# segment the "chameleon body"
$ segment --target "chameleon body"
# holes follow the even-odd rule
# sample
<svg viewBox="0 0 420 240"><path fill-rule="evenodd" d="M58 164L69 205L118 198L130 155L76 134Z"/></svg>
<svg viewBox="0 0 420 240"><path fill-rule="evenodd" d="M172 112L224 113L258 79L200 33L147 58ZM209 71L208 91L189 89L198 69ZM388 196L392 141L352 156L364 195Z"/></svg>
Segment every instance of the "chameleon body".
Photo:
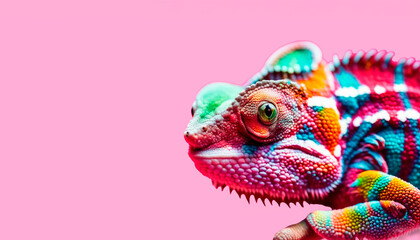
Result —
<svg viewBox="0 0 420 240"><path fill-rule="evenodd" d="M274 239L363 239L389 239L408 232L418 227L420 223L420 106L420 63L412 58L396 61L392 59L393 54L385 51L347 52L341 60L336 55L328 65L322 58L321 51L315 44L308 42L296 42L280 48L268 59L262 70L242 87L225 83L213 83L203 88L197 96L192 109L193 117L183 135L190 146L189 155L200 172L211 179L215 187L228 187L249 199L252 194L257 199L289 203L304 202L322 204L332 207L332 211L315 211L301 222L290 226L276 233Z"/></svg>

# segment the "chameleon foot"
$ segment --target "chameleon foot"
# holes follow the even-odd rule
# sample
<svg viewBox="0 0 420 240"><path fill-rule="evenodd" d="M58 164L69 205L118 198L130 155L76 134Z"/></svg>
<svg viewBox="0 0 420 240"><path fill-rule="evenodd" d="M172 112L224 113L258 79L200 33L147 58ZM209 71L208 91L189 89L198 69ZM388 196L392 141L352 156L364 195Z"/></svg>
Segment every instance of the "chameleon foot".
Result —
<svg viewBox="0 0 420 240"><path fill-rule="evenodd" d="M365 202L360 203L346 208L329 211L316 211L310 214L307 218L308 223L317 234L328 239L361 239L366 238L374 240L385 239L389 239L400 235L414 229L420 225L420 191L412 185L398 178L379 171L365 171L360 174L352 185L356 192L362 196Z"/></svg>

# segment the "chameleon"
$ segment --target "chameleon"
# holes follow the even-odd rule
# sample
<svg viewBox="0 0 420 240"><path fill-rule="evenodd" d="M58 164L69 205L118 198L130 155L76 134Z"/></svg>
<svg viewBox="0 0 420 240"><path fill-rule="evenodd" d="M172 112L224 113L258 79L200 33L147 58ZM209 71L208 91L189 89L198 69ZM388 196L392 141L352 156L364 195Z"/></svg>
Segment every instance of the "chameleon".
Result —
<svg viewBox="0 0 420 240"><path fill-rule="evenodd" d="M192 107L192 117L183 135L189 146L189 155L198 171L210 179L216 188L228 188L249 199L251 195L262 202L322 204L332 208L328 211L314 211L301 221L277 232L273 239L389 239L400 236L419 227L420 217L420 62L412 58L393 59L393 52L372 50L368 51L346 52L342 58L335 56L331 62L324 61L320 48L312 42L302 41L288 44L280 48L269 57L262 69L243 86L220 82L208 84L198 92Z"/></svg>

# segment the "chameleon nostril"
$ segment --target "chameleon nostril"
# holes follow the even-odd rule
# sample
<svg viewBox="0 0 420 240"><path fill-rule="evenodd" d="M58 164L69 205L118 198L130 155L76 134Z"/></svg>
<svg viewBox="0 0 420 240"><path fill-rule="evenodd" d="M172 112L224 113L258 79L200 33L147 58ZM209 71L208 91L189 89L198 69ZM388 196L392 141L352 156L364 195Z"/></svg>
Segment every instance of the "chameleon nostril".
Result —
<svg viewBox="0 0 420 240"><path fill-rule="evenodd" d="M189 137L189 135L190 135L188 131L187 132L186 131L184 135L187 137Z"/></svg>

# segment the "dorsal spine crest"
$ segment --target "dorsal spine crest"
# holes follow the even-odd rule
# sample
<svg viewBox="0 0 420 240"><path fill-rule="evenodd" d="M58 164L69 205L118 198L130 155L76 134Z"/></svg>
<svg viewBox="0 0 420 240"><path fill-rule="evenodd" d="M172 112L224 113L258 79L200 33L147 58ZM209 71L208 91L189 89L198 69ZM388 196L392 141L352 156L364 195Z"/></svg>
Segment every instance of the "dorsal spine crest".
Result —
<svg viewBox="0 0 420 240"><path fill-rule="evenodd" d="M407 58L402 58L397 61L393 60L394 53L392 52L372 50L366 52L361 50L355 53L351 51L347 51L341 60L337 55L333 55L333 61L329 65L330 70L334 73L338 73L342 69L352 69L356 68L361 69L365 69L373 67L379 67L384 70L386 69L391 71L395 71L398 66L402 66L402 72L409 75L418 73L420 68L420 61L417 61L413 58L405 59Z"/></svg>

